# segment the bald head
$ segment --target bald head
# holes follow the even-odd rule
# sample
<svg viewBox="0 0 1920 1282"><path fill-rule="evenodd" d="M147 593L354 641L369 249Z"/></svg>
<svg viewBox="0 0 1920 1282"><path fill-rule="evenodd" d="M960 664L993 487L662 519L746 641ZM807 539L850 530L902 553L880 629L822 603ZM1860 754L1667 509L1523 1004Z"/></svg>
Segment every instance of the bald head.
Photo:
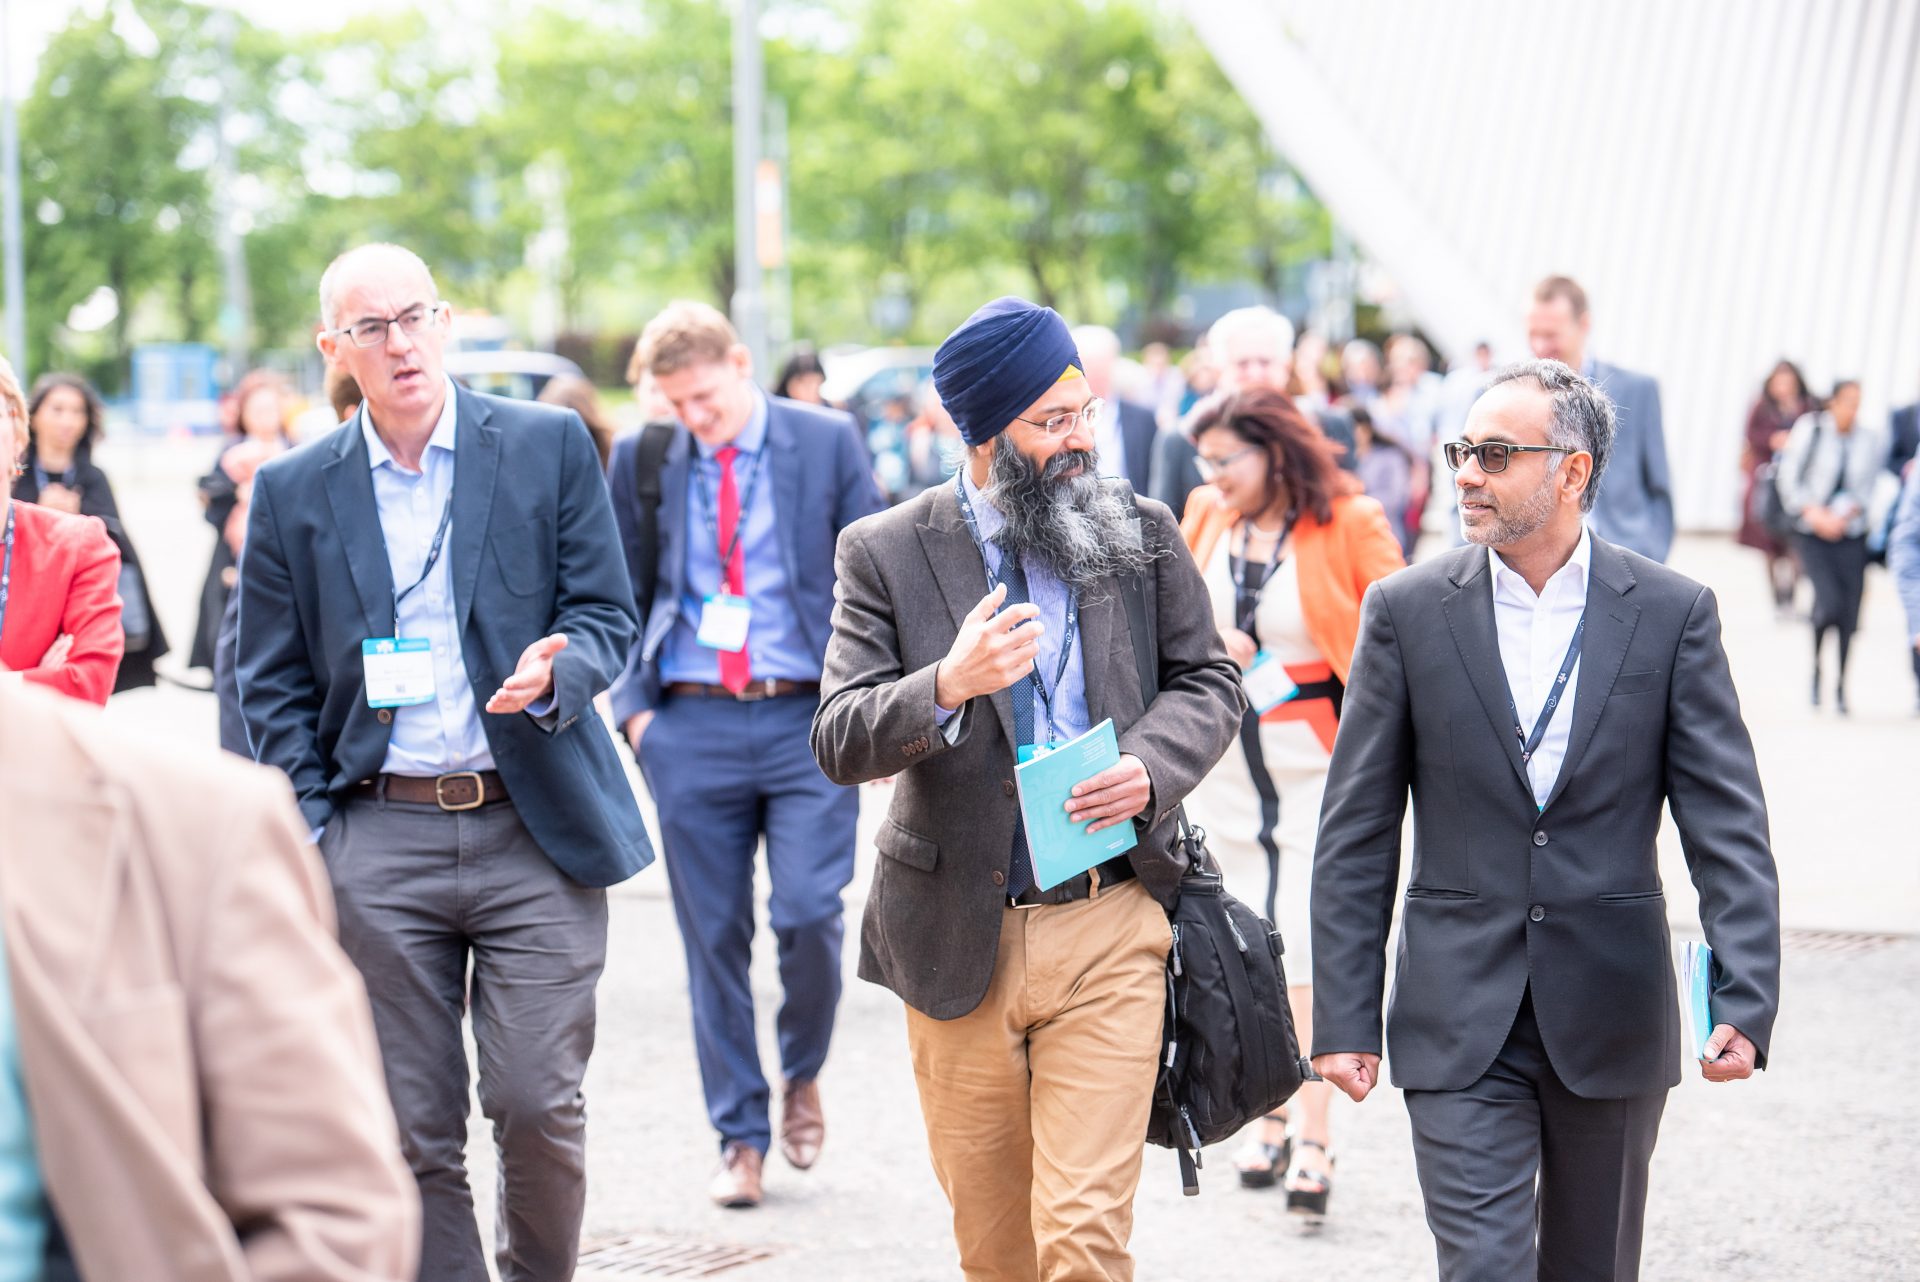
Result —
<svg viewBox="0 0 1920 1282"><path fill-rule="evenodd" d="M418 255L402 246L388 243L370 243L350 249L335 258L322 275L318 289L323 327L337 329L341 324L337 314L338 301L348 290L357 286L372 285L385 289L397 287L407 290L423 289L425 298L437 301L438 295L429 268Z"/></svg>

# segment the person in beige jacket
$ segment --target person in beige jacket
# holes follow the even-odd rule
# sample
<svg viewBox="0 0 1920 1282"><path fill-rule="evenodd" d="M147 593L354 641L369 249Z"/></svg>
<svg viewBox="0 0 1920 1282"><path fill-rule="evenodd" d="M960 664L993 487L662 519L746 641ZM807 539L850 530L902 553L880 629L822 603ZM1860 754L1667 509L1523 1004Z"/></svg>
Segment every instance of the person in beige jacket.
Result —
<svg viewBox="0 0 1920 1282"><path fill-rule="evenodd" d="M19 1199L12 1211L44 1209L50 1276L77 1274L88 1282L366 1281L414 1278L420 1235L417 1191L402 1159L362 982L334 940L332 898L283 776L245 762L138 740L91 709L28 689L13 675L0 675L0 923L7 988L0 995L0 1049L15 1050L0 1067L0 1121L24 1095L26 1123L5 1156L13 1176L36 1167L45 1202Z"/></svg>

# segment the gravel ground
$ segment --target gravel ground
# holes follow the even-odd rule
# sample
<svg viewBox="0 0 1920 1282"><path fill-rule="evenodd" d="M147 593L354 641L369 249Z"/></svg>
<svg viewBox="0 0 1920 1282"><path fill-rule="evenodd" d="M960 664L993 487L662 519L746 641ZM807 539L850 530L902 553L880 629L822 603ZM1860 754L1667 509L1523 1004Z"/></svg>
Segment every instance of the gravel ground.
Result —
<svg viewBox="0 0 1920 1282"><path fill-rule="evenodd" d="M1756 559L1721 538L1683 539L1674 563L1717 589L1733 666L1768 788L1786 926L1812 934L1790 936L1772 1069L1747 1084L1714 1087L1692 1078L1671 1096L1655 1167L1645 1255L1645 1278L1920 1280L1920 1103L1883 1068L1920 1062L1920 862L1909 816L1920 738L1897 604L1883 576L1870 580L1863 636L1857 641L1851 722L1807 708L1805 625L1775 621ZM822 1162L807 1174L770 1162L767 1203L755 1212L719 1212L703 1196L715 1157L692 1057L683 959L658 865L615 891L597 1051L587 1085L591 1116L588 1245L634 1237L768 1252L719 1276L744 1282L914 1282L957 1277L944 1199L929 1170L897 999L849 977L835 1048L822 1082L830 1132ZM1431 1279L1434 1269L1412 1169L1407 1123L1396 1092L1336 1109L1337 1186L1330 1219L1318 1233L1301 1232L1275 1194L1242 1192L1230 1172L1232 1144L1212 1150L1198 1199L1182 1198L1172 1155L1148 1150L1133 1241L1143 1282L1295 1277ZM107 458L178 657L190 641L191 612L212 537L188 497L202 450L171 445ZM109 715L180 741L213 742L213 700L175 687L116 698ZM1677 934L1698 933L1677 840L1669 825L1662 860ZM484 1216L491 1209L492 1147L476 1113L471 1158ZM765 931L755 965L767 1049L778 992ZM856 921L873 855L865 840L848 910ZM864 832L877 822L887 794L876 787L863 799ZM657 1276L612 1265L581 1278ZM1848 952L1835 930L1873 935ZM1845 1076L1834 1071L1842 1055L1861 1057Z"/></svg>

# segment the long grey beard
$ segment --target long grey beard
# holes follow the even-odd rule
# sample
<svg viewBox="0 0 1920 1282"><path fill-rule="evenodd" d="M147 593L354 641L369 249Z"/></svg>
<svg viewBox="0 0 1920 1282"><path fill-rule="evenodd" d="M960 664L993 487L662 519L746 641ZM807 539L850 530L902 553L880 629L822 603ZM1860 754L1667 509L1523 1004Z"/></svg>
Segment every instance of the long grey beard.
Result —
<svg viewBox="0 0 1920 1282"><path fill-rule="evenodd" d="M1140 573L1159 555L1147 546L1132 501L1118 486L1110 486L1095 471L1095 455L1089 451L1063 451L1038 468L1003 435L997 439L984 494L1006 521L995 540L1005 553L1036 561L1062 582L1084 593L1106 578ZM1077 476L1065 476L1077 464L1082 469Z"/></svg>

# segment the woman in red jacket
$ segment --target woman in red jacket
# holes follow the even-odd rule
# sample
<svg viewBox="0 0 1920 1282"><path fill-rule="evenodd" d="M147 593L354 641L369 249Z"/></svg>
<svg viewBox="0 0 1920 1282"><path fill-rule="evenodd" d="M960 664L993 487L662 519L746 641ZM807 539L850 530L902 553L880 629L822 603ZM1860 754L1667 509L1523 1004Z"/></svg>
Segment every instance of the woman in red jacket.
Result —
<svg viewBox="0 0 1920 1282"><path fill-rule="evenodd" d="M123 652L118 584L120 557L100 519L66 514L0 495L0 668L65 694L103 705L112 691ZM28 443L27 406L11 366L0 357L0 439L10 471L17 475Z"/></svg>

